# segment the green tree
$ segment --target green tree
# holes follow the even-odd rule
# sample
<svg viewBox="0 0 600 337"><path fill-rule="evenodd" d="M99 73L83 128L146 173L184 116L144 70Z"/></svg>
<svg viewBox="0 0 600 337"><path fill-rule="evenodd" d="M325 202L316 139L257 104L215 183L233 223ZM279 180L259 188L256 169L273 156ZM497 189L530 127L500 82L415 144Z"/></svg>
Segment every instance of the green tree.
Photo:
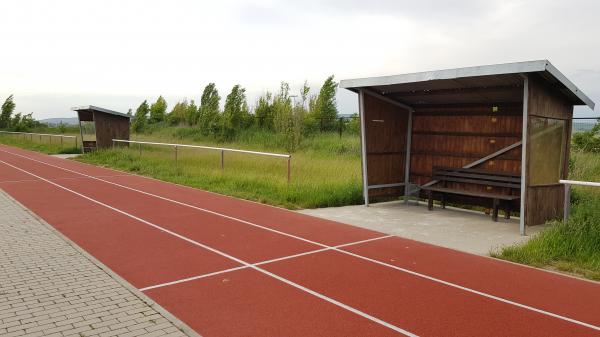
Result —
<svg viewBox="0 0 600 337"><path fill-rule="evenodd" d="M191 100L190 103L187 108L186 115L186 121L188 125L192 126L197 124L198 123L199 113L199 109L196 105L194 100Z"/></svg>
<svg viewBox="0 0 600 337"><path fill-rule="evenodd" d="M135 132L143 132L147 124L147 120L150 109L146 99L144 100L136 110L132 125L132 130Z"/></svg>
<svg viewBox="0 0 600 337"><path fill-rule="evenodd" d="M22 128L21 122L22 118L22 113L16 113L11 119L9 123L11 128L15 131L23 131Z"/></svg>
<svg viewBox="0 0 600 337"><path fill-rule="evenodd" d="M28 113L30 114L25 114L21 119L20 123L25 130L29 130L35 127L40 125L41 123L37 121L32 117L32 113Z"/></svg>
<svg viewBox="0 0 600 337"><path fill-rule="evenodd" d="M273 96L270 92L266 92L266 93L258 98L254 111L257 120L257 124L260 128L265 129L273 129Z"/></svg>
<svg viewBox="0 0 600 337"><path fill-rule="evenodd" d="M294 152L298 147L301 141L304 120L305 110L302 106L302 102L299 102L293 105L290 95L290 88L288 83L282 81L279 92L273 98L272 108L274 119L274 128L276 132L283 135L285 144L287 151Z"/></svg>
<svg viewBox="0 0 600 337"><path fill-rule="evenodd" d="M167 104L165 100L162 96L159 96L159 97L155 103L150 106L150 123L158 123L164 121L165 121L166 118Z"/></svg>
<svg viewBox="0 0 600 337"><path fill-rule="evenodd" d="M188 105L187 100L182 101L184 102L179 102L174 106L172 110L168 115L168 120L171 125L177 125L182 124L186 121L186 117L188 112Z"/></svg>
<svg viewBox="0 0 600 337"><path fill-rule="evenodd" d="M11 122L12 114L13 113L16 106L14 102L13 95L10 95L5 101L2 105L1 109L0 118L0 129L4 129L9 127Z"/></svg>
<svg viewBox="0 0 600 337"><path fill-rule="evenodd" d="M203 132L206 134L215 133L218 129L220 113L219 107L220 101L220 97L217 89L215 83L209 83L205 88L202 95L199 110L199 119L198 124Z"/></svg>
<svg viewBox="0 0 600 337"><path fill-rule="evenodd" d="M227 96L225 102L223 114L222 135L226 138L231 138L242 128L246 126L246 122L249 114L246 100L245 89L239 85L235 85Z"/></svg>
<svg viewBox="0 0 600 337"><path fill-rule="evenodd" d="M307 81L305 81L302 88L300 93L301 99L301 103L303 108L306 109L306 105L308 101L310 92L310 88Z"/></svg>
<svg viewBox="0 0 600 337"><path fill-rule="evenodd" d="M320 90L319 94L309 102L312 117L318 120L322 130L334 130L337 120L338 114L336 98L337 88L338 84L334 80L334 76L332 75L327 78Z"/></svg>
<svg viewBox="0 0 600 337"><path fill-rule="evenodd" d="M289 92L290 90L289 84L283 81L280 86L279 92L274 96L272 105L272 109L274 128L276 132L281 133L285 133L289 126L290 121L292 116L292 103Z"/></svg>

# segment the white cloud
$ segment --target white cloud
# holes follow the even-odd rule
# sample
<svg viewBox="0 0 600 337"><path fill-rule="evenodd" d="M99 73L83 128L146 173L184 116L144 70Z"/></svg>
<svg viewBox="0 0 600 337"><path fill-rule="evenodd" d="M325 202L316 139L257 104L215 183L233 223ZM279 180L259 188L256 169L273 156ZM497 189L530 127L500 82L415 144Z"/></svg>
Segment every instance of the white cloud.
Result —
<svg viewBox="0 0 600 337"><path fill-rule="evenodd" d="M161 94L167 97L171 106L178 98L198 99L203 88L208 82L216 82L223 98L232 86L238 82L248 89L250 103L261 91L277 89L280 81L285 80L298 87L307 79L314 88L332 73L338 78L361 77L463 66L547 58L594 99L600 102L600 78L596 75L600 70L599 26L594 24L600 5L597 1L478 1L474 0L458 1L338 0L328 1L308 0L296 2L270 0L256 1L143 1L10 0L1 2L0 39L3 47L0 58L0 99L14 92L18 111L34 112L35 117L64 116L72 105L93 104L125 111L138 105L142 97L152 100ZM344 93L339 96L340 108L345 114L357 110L353 94Z"/></svg>

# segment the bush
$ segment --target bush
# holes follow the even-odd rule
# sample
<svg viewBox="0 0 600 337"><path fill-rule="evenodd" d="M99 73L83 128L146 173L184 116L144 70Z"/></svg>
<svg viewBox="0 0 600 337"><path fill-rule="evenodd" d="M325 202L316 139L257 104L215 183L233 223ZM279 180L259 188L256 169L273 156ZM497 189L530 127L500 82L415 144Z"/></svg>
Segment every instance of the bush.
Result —
<svg viewBox="0 0 600 337"><path fill-rule="evenodd" d="M589 131L574 133L572 138L572 144L574 149L586 152L600 153L600 119L593 128Z"/></svg>

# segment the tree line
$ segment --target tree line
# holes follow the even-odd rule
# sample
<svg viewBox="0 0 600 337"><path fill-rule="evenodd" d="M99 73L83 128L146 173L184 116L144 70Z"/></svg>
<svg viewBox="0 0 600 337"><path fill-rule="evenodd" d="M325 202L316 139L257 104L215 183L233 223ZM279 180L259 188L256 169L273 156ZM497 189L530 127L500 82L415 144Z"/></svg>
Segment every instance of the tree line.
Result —
<svg viewBox="0 0 600 337"><path fill-rule="evenodd" d="M14 114L16 106L14 102L14 96L11 94L4 102L1 107L0 114L0 129L5 130L17 131L18 132L22 131L26 131L34 127L39 126L40 123L33 118L31 113L27 114L19 113Z"/></svg>
<svg viewBox="0 0 600 337"><path fill-rule="evenodd" d="M234 139L236 134L245 129L254 128L266 130L283 135L290 151L294 150L299 144L303 136L316 129L328 131L336 129L338 121L338 112L336 99L337 85L333 75L327 78L317 94L310 95L310 86L305 82L298 95L291 93L289 83L282 82L278 91L274 93L267 92L260 96L251 108L248 103L246 96L246 89L239 85L234 85L226 98L222 109L220 108L221 97L214 83L210 83L204 88L198 105L194 100L177 102L169 113L165 99L161 96L153 103L149 104L147 100L143 101L133 115L132 132L143 133L150 125L185 125L195 128L204 135L226 140Z"/></svg>

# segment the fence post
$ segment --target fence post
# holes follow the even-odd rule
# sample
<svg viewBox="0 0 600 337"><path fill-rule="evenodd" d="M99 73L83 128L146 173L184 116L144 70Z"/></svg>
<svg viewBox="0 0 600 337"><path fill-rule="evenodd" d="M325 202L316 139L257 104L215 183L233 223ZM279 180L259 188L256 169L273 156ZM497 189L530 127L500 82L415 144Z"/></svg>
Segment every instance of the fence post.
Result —
<svg viewBox="0 0 600 337"><path fill-rule="evenodd" d="M288 158L287 165L287 181L288 185L290 184L291 180L291 154Z"/></svg>
<svg viewBox="0 0 600 337"><path fill-rule="evenodd" d="M564 184L565 188L564 201L564 209L563 220L566 222L568 220L570 209L570 200L571 188L570 184L566 183L568 184Z"/></svg>
<svg viewBox="0 0 600 337"><path fill-rule="evenodd" d="M176 144L174 147L175 154L174 152L175 156L175 165L177 168L178 156L178 148Z"/></svg>
<svg viewBox="0 0 600 337"><path fill-rule="evenodd" d="M339 117L339 135L340 139L342 138L343 126L344 126L343 119L342 117Z"/></svg>
<svg viewBox="0 0 600 337"><path fill-rule="evenodd" d="M64 138L61 134L60 138L61 150L63 147L63 138Z"/></svg>
<svg viewBox="0 0 600 337"><path fill-rule="evenodd" d="M141 158L142 152L142 144L141 143L137 144L139 145L139 155Z"/></svg>
<svg viewBox="0 0 600 337"><path fill-rule="evenodd" d="M224 150L221 150L221 170L224 171Z"/></svg>

